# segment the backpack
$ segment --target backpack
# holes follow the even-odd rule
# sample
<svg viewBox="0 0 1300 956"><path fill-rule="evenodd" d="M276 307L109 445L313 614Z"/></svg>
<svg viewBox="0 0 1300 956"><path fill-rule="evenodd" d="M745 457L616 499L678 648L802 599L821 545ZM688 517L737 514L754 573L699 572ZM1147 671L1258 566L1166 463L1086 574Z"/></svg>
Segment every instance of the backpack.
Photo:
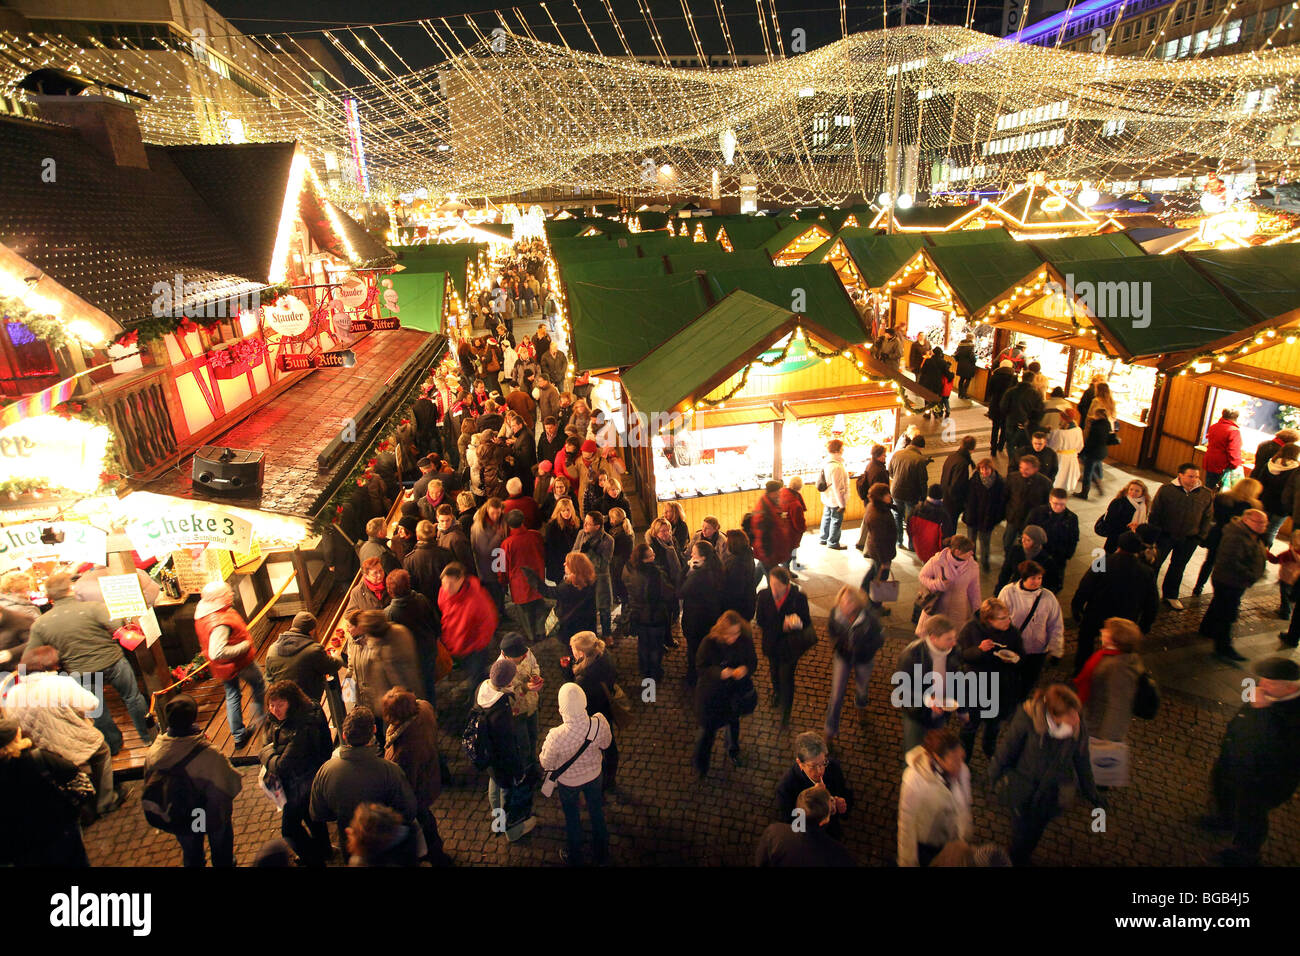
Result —
<svg viewBox="0 0 1300 956"><path fill-rule="evenodd" d="M486 719L489 712L476 703L471 709L461 740L462 748L473 766L479 770L484 770L491 765L493 757L491 750L491 739L486 727Z"/></svg>
<svg viewBox="0 0 1300 956"><path fill-rule="evenodd" d="M203 806L203 800L194 782L185 771L186 766L206 747L202 745L195 747L184 759L166 769L152 768L146 776L141 794L141 806L147 822L155 828L176 835L189 832L193 811Z"/></svg>
<svg viewBox="0 0 1300 956"><path fill-rule="evenodd" d="M864 470L862 474L856 479L856 486L857 494L865 504L868 500L868 493L869 487L867 483L868 475L868 471Z"/></svg>
<svg viewBox="0 0 1300 956"><path fill-rule="evenodd" d="M1155 679L1145 667L1140 665L1138 680L1133 706L1133 715L1141 719L1149 720L1154 719L1159 709L1160 697L1158 685Z"/></svg>

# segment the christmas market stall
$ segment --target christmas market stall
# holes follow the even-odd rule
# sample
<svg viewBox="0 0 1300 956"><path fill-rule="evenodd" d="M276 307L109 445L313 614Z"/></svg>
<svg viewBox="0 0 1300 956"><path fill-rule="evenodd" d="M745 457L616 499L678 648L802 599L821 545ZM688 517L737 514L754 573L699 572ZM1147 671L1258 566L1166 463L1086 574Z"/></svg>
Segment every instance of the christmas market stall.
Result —
<svg viewBox="0 0 1300 956"><path fill-rule="evenodd" d="M950 355L967 334L974 336L980 368L970 393L981 398L992 359L1012 340L1025 343L1027 361L1038 361L1050 382L1072 391L1076 358L1071 348L1096 339L1075 340L1075 329L1069 321L1038 323L1026 322L1021 306L1033 295L1036 283L1044 288L1051 277L1058 277L1063 290L1071 267L1075 261L1143 256L1142 248L1122 234L1001 242L992 255L987 244L939 244L922 248L884 284L891 298L894 323L913 343L919 334ZM985 236L1007 235L1002 229L964 235ZM1148 408L1151 389L1144 393ZM1045 311L1058 307L1051 304L1042 306ZM1081 393L1087 382L1072 392Z"/></svg>
<svg viewBox="0 0 1300 956"><path fill-rule="evenodd" d="M657 501L677 500L689 525L695 527L706 514L716 516L725 528L738 527L767 479L804 475L809 525L820 520L821 506L814 484L831 437L844 439L846 468L853 476L863 471L872 444L891 442L896 431L900 398L892 381L872 378L859 345L865 335L850 307L817 322L737 287L625 371L621 377L632 407L629 444L647 476L639 485L647 509L657 510ZM845 520L861 517L862 503L851 496Z"/></svg>

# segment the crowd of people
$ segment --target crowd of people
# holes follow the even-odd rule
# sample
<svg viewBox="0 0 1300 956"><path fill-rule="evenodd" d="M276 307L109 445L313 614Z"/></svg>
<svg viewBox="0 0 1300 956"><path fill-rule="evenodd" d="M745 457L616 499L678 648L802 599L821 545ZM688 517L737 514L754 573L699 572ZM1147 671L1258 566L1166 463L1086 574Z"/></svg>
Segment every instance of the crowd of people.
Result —
<svg viewBox="0 0 1300 956"><path fill-rule="evenodd" d="M1083 537L1069 499L1102 490L1101 463L1115 437L1115 405L1105 381L1094 381L1076 408L1013 348L999 360L986 385L991 453L976 459L977 438L964 436L931 480L925 435L911 425L892 449L876 444L861 476L848 475L841 438L831 439L815 493L798 479L770 481L736 529L708 515L692 528L677 503L666 500L637 536L612 426L543 324L516 344L512 319L546 309L544 249L522 243L478 307L496 334L465 338L434 373L357 506L359 579L346 598L341 653L328 653L312 614L298 613L257 664L257 647L226 583L205 587L194 619L202 649L223 689L236 748L261 740L259 785L280 809L281 838L258 851L259 864L323 866L337 855L359 865L449 864L433 809L451 774L437 721L454 673L465 676L465 725L451 728L471 766L486 775L485 827L513 844L537 828L537 794L557 793L566 824L565 864L612 862L606 803L619 797L620 743L637 712L608 651L622 639L635 640L637 688L664 682L666 656L682 651L697 731L689 762L701 781L709 778L720 730L729 762L746 766L741 728L760 703L760 653L783 731L792 724L799 663L822 639L799 582L810 492L820 495L818 546L837 551L851 493L865 506L856 546L868 561L859 585L840 586L825 624L830 660L822 728L794 734L793 764L774 790L774 821L758 838L757 866L853 865L843 838L855 801L836 741L850 683L858 722L867 729L872 676L900 590L893 569L901 550L915 554L919 580L909 642L893 664L890 700L901 732L898 865L1027 865L1045 830L1079 795L1104 808L1108 788L1128 785L1130 720L1155 716L1160 696L1137 651L1161 609L1178 613L1184 571L1199 547L1207 549L1194 591L1215 590L1199 626L1221 659L1238 661L1231 634L1245 591L1278 563L1286 646L1299 643L1300 532L1275 556L1268 548L1285 518L1300 519L1300 444L1286 430L1257 450L1252 476L1233 476L1242 463L1231 410L1211 431L1205 476L1190 462L1154 493L1139 479L1123 483L1093 527L1096 555L1067 603L1079 640L1069 672L1057 669L1065 655L1065 572ZM123 740L105 706L61 671L99 674L117 689L149 750L141 803L151 824L177 837L186 866L234 865L233 804L244 778L204 736L195 699L184 692L169 699L158 735L101 602L79 598L68 574L45 583L52 610L38 617L4 597L5 627L28 623L18 655L23 672L0 687L0 805L34 823L0 852L0 863L85 864L80 824L121 804L110 762ZM1291 761L1300 706L1300 667L1286 657L1258 664L1259 693L1231 723L1212 776L1214 810L1204 823L1233 830L1225 862L1255 863L1267 833L1267 814L1296 788L1289 769L1269 789L1253 786L1262 769ZM911 349L923 386L943 399L926 412L946 417L952 381L964 398L975 375L973 340L959 346L954 376L940 349ZM1010 816L1011 844L977 841L970 807L978 785ZM336 680L345 691L336 747L323 703ZM542 731L541 691L555 681L560 722ZM546 675L533 647L552 639L562 648L558 673ZM973 780L967 759L978 741L987 762L984 782ZM986 592L980 571L991 573L1000 528L997 584ZM21 594L24 581L4 580L3 595Z"/></svg>

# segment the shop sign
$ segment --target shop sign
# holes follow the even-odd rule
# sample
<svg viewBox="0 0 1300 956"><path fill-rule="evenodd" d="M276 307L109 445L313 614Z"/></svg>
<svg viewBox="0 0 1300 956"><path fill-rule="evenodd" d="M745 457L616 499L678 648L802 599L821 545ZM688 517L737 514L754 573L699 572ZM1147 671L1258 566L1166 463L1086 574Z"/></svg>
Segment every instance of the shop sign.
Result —
<svg viewBox="0 0 1300 956"><path fill-rule="evenodd" d="M351 331L354 333L377 330L395 330L400 329L400 321L395 317L376 318L364 317L362 318L352 318L351 323Z"/></svg>
<svg viewBox="0 0 1300 956"><path fill-rule="evenodd" d="M192 508L168 510L159 516L129 523L124 530L136 551L142 555L157 555L196 545L246 552L250 549L252 526L250 522L212 506L197 504Z"/></svg>
<svg viewBox="0 0 1300 956"><path fill-rule="evenodd" d="M110 433L106 426L78 419L64 418L57 415L41 415L20 421L0 430L0 473L7 480L24 479L42 481L50 488L66 488L73 491L87 493L95 491L99 485Z"/></svg>
<svg viewBox="0 0 1300 956"><path fill-rule="evenodd" d="M355 274L349 274L339 283L338 294L344 305L349 311L360 311L369 305L373 288L366 280Z"/></svg>
<svg viewBox="0 0 1300 956"><path fill-rule="evenodd" d="M273 305L263 308L263 318L266 325L276 332L287 337L297 337L306 332L312 325L312 315L308 306L298 297L290 295L278 299Z"/></svg>
<svg viewBox="0 0 1300 956"><path fill-rule="evenodd" d="M319 353L302 354L280 353L279 358L280 370L285 372L321 368L334 368L351 367L356 364L355 353L351 350L339 350Z"/></svg>
<svg viewBox="0 0 1300 956"><path fill-rule="evenodd" d="M188 550L179 550L172 553L173 569L176 575L178 585L182 592L187 594L200 592L207 583L218 580L226 580L233 571L233 562L228 551L208 547L195 558Z"/></svg>
<svg viewBox="0 0 1300 956"><path fill-rule="evenodd" d="M142 594L138 576L134 573L126 574L101 576L98 581L104 603L107 607L110 620L119 620L142 617L149 609Z"/></svg>
<svg viewBox="0 0 1300 956"><path fill-rule="evenodd" d="M9 525L0 529L0 568L7 569L37 561L50 559L69 564L92 562L99 566L105 564L107 556L107 533L90 525L78 522L62 522L54 521ZM43 536L53 543L42 542Z"/></svg>
<svg viewBox="0 0 1300 956"><path fill-rule="evenodd" d="M816 363L819 359L809 352L803 341L796 341L790 348L784 361L772 367L764 366L754 370L766 375L781 375L800 371ZM760 355L759 359L765 361L771 361L781 354L782 349L774 348Z"/></svg>

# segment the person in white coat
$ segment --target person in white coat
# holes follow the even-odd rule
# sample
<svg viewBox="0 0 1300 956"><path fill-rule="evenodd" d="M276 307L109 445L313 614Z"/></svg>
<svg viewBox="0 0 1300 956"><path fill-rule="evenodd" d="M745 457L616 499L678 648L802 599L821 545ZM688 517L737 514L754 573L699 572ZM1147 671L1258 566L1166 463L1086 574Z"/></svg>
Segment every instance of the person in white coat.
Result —
<svg viewBox="0 0 1300 956"><path fill-rule="evenodd" d="M583 830L579 809L580 798L585 798L588 814L591 818L594 862L602 864L608 861L609 837L604 817L602 779L603 753L611 744L613 731L602 713L588 714L586 694L577 683L563 684L557 695L562 724L550 730L542 746L540 760L546 779L554 777L566 822L567 849L561 852L562 861L570 865L578 865L582 862Z"/></svg>
<svg viewBox="0 0 1300 956"><path fill-rule="evenodd" d="M1064 625L1059 602L1054 594L1042 586L1044 570L1036 561L1028 560L1021 563L1017 570L1021 580L1006 585L997 596L1011 611L1012 623L1021 633L1024 651L1020 664L1019 686L1021 700L1025 699L1035 688L1047 656L1051 656L1054 662L1059 661L1064 653Z"/></svg>
<svg viewBox="0 0 1300 956"><path fill-rule="evenodd" d="M1068 407L1061 410L1059 426L1050 432L1047 445L1057 453L1058 471L1056 478L1056 487L1062 488L1068 493L1073 493L1081 480L1082 474L1079 456L1084 444L1083 433L1077 424L1077 411Z"/></svg>
<svg viewBox="0 0 1300 956"><path fill-rule="evenodd" d="M947 727L928 731L922 744L907 752L899 799L897 851L897 862L900 867L926 866L952 841L970 842L972 832L970 773L957 732Z"/></svg>
<svg viewBox="0 0 1300 956"><path fill-rule="evenodd" d="M826 487L821 489L822 480L818 482L823 512L823 517L818 542L834 550L845 550L846 546L840 543L841 527L849 490L847 473L843 464L843 443L838 439L833 439L827 444L828 458L823 465L821 475Z"/></svg>
<svg viewBox="0 0 1300 956"><path fill-rule="evenodd" d="M921 614L915 633L923 637L927 621L933 616L940 615L949 619L958 631L972 618L982 602L978 566L974 559L975 545L970 539L962 535L952 535L946 548L935 555L921 568L920 585L932 592L940 592L935 604Z"/></svg>

